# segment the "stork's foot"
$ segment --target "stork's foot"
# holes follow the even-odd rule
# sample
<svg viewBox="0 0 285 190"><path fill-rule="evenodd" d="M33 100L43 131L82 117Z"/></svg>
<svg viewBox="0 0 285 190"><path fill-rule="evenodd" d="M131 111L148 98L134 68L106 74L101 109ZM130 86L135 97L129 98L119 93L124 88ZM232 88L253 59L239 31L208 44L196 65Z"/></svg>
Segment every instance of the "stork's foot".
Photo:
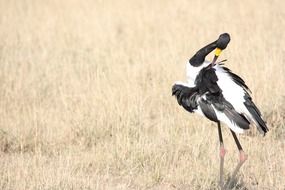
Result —
<svg viewBox="0 0 285 190"><path fill-rule="evenodd" d="M224 159L226 152L225 148L224 148L223 144L221 144L220 149L220 174L219 185L221 189L222 190L224 189L224 185L223 174L224 163Z"/></svg>
<svg viewBox="0 0 285 190"><path fill-rule="evenodd" d="M238 172L244 163L247 159L248 157L244 152L243 150L240 150L239 155L239 162L236 167L229 181L229 182L226 187L226 190L228 190L231 186Z"/></svg>

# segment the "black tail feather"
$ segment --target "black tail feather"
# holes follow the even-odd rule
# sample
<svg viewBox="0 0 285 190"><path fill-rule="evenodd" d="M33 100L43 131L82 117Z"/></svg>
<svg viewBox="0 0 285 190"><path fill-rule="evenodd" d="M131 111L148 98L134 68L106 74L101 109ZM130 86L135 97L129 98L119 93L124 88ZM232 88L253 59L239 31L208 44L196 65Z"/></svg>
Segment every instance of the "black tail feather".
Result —
<svg viewBox="0 0 285 190"><path fill-rule="evenodd" d="M245 96L245 100L244 104L252 116L255 121L257 125L257 130L258 128L259 132L265 135L266 131L267 133L269 129L268 128L265 121L263 120L261 116L261 112L259 110L253 102L251 98L247 93Z"/></svg>

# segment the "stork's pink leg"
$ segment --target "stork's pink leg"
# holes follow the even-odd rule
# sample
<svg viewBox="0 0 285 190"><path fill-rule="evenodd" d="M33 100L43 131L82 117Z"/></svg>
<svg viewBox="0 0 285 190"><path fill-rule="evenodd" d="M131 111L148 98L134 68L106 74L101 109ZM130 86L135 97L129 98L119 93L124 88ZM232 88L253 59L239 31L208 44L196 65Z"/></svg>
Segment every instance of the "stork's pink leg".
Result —
<svg viewBox="0 0 285 190"><path fill-rule="evenodd" d="M234 170L229 182L226 189L229 189L235 178L238 172L244 163L247 159L247 155L244 152L242 148L240 143L239 142L235 133L231 130L233 136L237 146L239 150L239 162L236 167L235 170Z"/></svg>

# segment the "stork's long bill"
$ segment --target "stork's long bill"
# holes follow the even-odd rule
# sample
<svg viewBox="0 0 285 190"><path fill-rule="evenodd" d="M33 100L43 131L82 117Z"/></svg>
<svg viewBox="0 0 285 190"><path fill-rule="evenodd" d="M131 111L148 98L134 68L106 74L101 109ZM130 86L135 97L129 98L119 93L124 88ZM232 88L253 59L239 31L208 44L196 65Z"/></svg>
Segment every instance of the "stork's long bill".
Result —
<svg viewBox="0 0 285 190"><path fill-rule="evenodd" d="M213 68L214 64L215 66L216 61L221 53L222 51L222 49L218 48L216 48L215 51L215 55L211 64Z"/></svg>

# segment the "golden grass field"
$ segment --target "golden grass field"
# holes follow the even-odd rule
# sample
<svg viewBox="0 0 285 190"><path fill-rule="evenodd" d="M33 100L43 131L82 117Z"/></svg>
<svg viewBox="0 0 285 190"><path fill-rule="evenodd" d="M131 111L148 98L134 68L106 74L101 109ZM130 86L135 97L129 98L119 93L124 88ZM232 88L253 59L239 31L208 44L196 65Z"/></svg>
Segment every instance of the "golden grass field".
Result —
<svg viewBox="0 0 285 190"><path fill-rule="evenodd" d="M215 40L223 32L230 32L232 40L228 47L222 54L220 60L228 59L225 65L244 78L251 90L253 98L267 120L270 131L264 138L254 130L240 136L241 142L249 157L239 174L234 189L285 190L285 34L285 1L250 0L246 1L179 1L161 0L153 1L69 0L64 1L48 0L0 0L0 190L13 190L118 189L122 190L151 189L157 190L196 189L218 189L219 155L218 133L215 124L199 116L188 113L180 107L171 95L172 84L178 80L185 80L185 65L190 57L201 47ZM228 152L225 159L225 173L229 176L238 160L238 152L228 128L223 124L225 145ZM207 58L212 59L213 53Z"/></svg>

